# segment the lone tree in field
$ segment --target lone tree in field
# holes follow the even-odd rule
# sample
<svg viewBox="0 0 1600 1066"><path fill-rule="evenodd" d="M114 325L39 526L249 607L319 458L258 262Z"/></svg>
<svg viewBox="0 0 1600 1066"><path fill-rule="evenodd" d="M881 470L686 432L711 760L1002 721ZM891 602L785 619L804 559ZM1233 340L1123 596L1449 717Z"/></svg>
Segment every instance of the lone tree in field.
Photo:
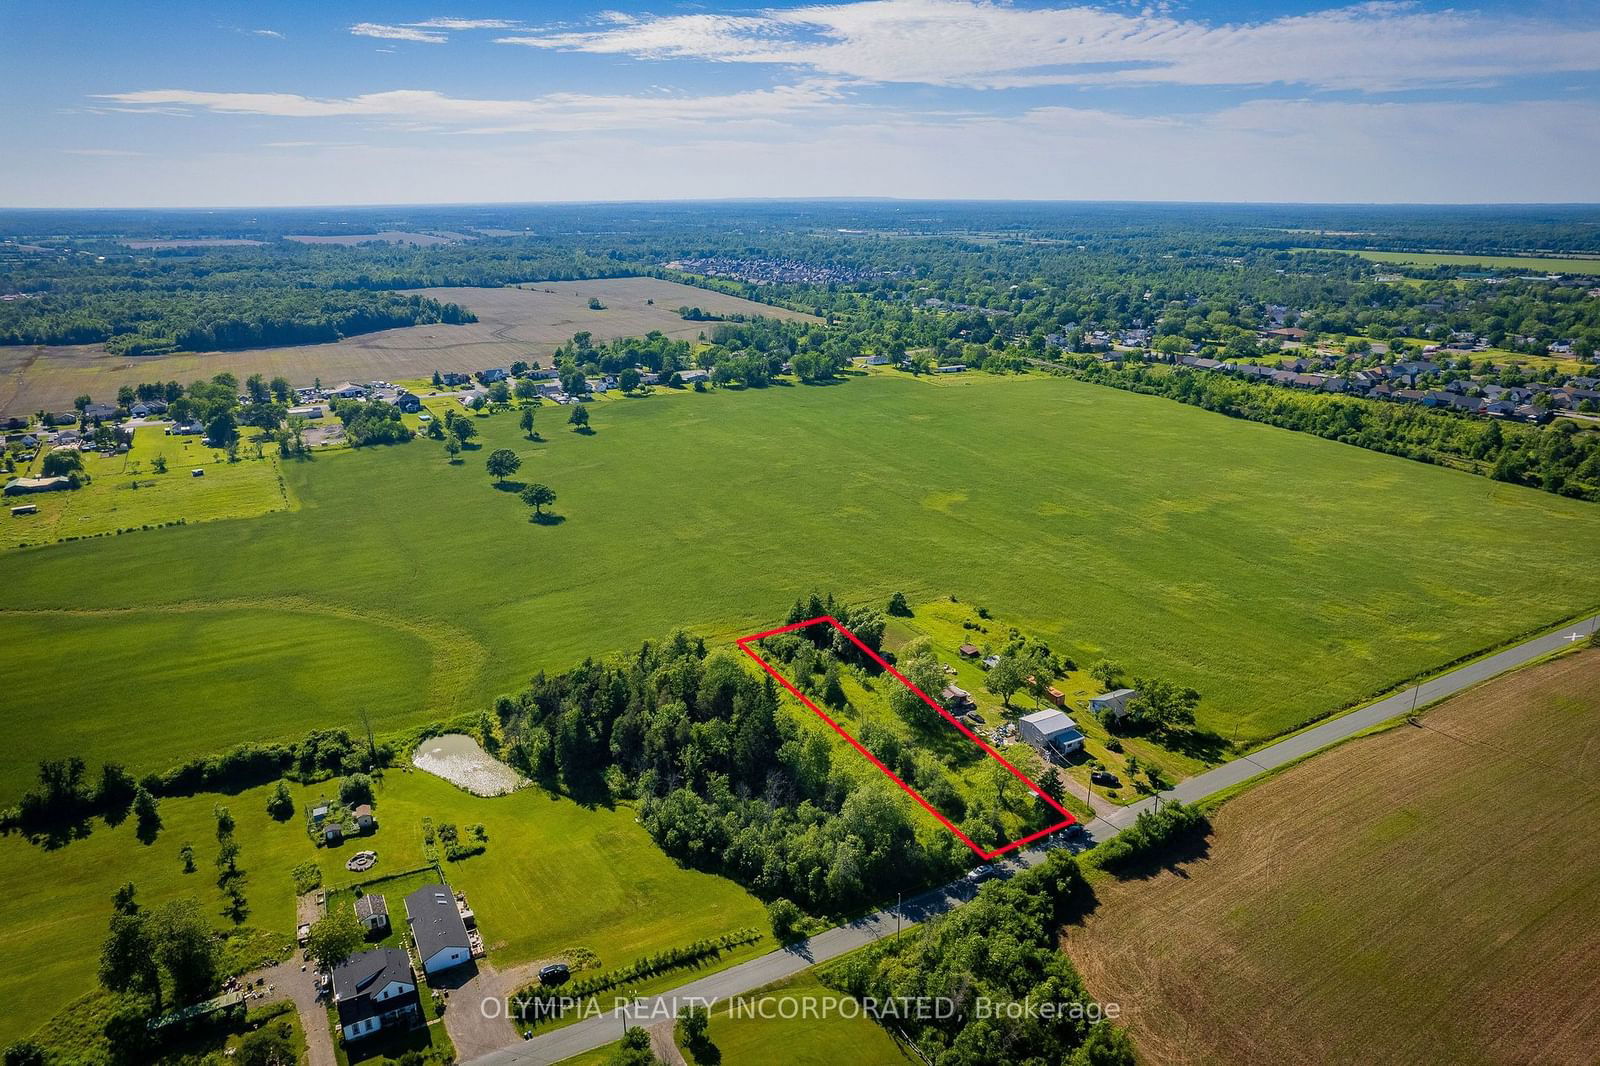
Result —
<svg viewBox="0 0 1600 1066"><path fill-rule="evenodd" d="M555 492L544 484L533 484L524 489L519 496L523 502L534 509L536 519L543 517L542 507L553 504L557 498Z"/></svg>
<svg viewBox="0 0 1600 1066"><path fill-rule="evenodd" d="M453 464L459 461L458 458L462 448L461 441L453 434L446 439L445 446L449 462Z"/></svg>
<svg viewBox="0 0 1600 1066"><path fill-rule="evenodd" d="M518 455L508 449L497 449L489 455L486 461L486 467L489 473L496 479L497 483L503 483L508 476L516 472L520 467L522 461Z"/></svg>
<svg viewBox="0 0 1600 1066"><path fill-rule="evenodd" d="M523 410L520 420L520 424L527 439L531 440L535 439L534 427L535 421L535 416L533 408L529 407Z"/></svg>
<svg viewBox="0 0 1600 1066"><path fill-rule="evenodd" d="M576 404L573 409L568 421L580 432L585 431L589 427L590 417L587 407L581 404Z"/></svg>
<svg viewBox="0 0 1600 1066"><path fill-rule="evenodd" d="M985 681L985 686L989 692L1001 696L1004 707L1010 707L1010 697L1026 685L1022 666L1012 656L1002 656L989 671Z"/></svg>

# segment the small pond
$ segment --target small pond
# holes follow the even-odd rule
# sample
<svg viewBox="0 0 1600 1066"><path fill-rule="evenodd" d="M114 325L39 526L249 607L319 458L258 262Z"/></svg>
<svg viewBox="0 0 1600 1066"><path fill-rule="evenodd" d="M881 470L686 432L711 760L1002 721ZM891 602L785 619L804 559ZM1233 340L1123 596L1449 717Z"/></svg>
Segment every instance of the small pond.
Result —
<svg viewBox="0 0 1600 1066"><path fill-rule="evenodd" d="M412 762L417 767L478 796L495 796L514 791L527 781L512 768L485 752L474 737L463 734L445 734L424 740L414 753Z"/></svg>

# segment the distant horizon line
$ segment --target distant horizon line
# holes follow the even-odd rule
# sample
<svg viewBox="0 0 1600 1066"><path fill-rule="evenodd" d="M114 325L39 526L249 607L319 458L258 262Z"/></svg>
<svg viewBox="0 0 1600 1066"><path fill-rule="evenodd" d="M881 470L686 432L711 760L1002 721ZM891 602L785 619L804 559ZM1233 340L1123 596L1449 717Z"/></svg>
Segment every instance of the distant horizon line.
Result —
<svg viewBox="0 0 1600 1066"><path fill-rule="evenodd" d="M857 196L708 197L505 201L410 201L280 204L108 205L0 206L0 213L95 212L179 212L352 210L584 207L668 205L813 204L921 204L1075 206L1382 208L1532 208L1600 209L1600 201L1386 201L1206 200L930 197Z"/></svg>

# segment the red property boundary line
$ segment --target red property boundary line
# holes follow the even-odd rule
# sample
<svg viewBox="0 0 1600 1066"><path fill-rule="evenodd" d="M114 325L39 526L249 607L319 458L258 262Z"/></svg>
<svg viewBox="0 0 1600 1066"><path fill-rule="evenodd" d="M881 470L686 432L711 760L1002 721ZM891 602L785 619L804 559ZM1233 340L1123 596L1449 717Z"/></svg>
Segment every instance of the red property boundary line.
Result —
<svg viewBox="0 0 1600 1066"><path fill-rule="evenodd" d="M831 616L825 615L736 639L737 645L791 694L830 727L982 859L991 860L1046 836L1076 824L1076 818L1037 784L1015 767L925 693L919 689L848 629ZM849 639L857 648L924 701L990 757L996 760L1031 791L1062 816L1063 820L992 850L982 849L917 791L898 776L762 657L751 645L766 638L803 629L824 622Z"/></svg>

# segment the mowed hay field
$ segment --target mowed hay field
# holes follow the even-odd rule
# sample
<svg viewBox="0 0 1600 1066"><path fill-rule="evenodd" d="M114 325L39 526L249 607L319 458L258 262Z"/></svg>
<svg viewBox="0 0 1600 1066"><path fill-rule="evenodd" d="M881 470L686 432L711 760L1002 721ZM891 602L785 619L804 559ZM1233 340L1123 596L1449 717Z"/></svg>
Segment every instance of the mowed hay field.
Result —
<svg viewBox="0 0 1600 1066"><path fill-rule="evenodd" d="M1320 755L1226 803L1217 816L1208 856L1143 881L1097 883L1098 907L1082 927L1068 931L1065 946L1099 1000L1119 1003L1146 1063L1257 1064L1292 1062L1477 1063L1594 1063L1600 1040L1600 790L1600 651L1588 650L1489 682L1425 714L1422 728L1403 726Z"/></svg>
<svg viewBox="0 0 1600 1066"><path fill-rule="evenodd" d="M897 590L917 604L956 594L1086 663L1108 655L1129 670L1191 684L1203 694L1202 722L1243 743L1286 730L1433 666L1573 615L1600 601L1600 507L1131 394L1046 376L927 381L885 374L832 386L611 397L592 405L593 435L571 433L564 407L539 407L540 444L523 439L514 412L478 419L481 446L452 467L435 441L327 454L282 468L297 510L0 554L0 686L14 721L29 722L0 759L2 792L17 793L45 755L126 759L137 771L167 765L221 740L298 736L310 725L355 727L364 707L379 730L482 709L540 668L557 669L690 626L715 645L778 622L797 596L820 588L857 603L883 603ZM561 525L536 525L512 492L495 490L483 457L504 445L525 458L515 482L544 482L556 490ZM371 634L356 656L310 627L316 617L348 619ZM274 655L232 613L271 607ZM221 681L294 696L239 703L217 696ZM78 730L80 716L116 713L123 729ZM172 614L187 620L182 631L148 622Z"/></svg>
<svg viewBox="0 0 1600 1066"><path fill-rule="evenodd" d="M75 397L85 393L100 401L113 401L119 386L155 381L208 379L226 370L242 381L252 373L285 377L296 385L310 385L317 377L330 386L344 380L369 381L428 377L435 370L472 371L536 358L548 365L554 349L580 331L589 331L597 341L641 335L656 329L673 338L693 340L714 328L714 323L685 321L678 313L679 306L698 306L709 313L818 321L811 316L656 278L634 277L585 281L530 283L520 288L443 288L408 291L459 304L475 312L480 320L473 324L416 326L365 334L329 344L238 351L135 357L108 354L100 345L56 347L0 346L0 415L27 416L40 409L70 410ZM590 310L589 298L598 298L606 309Z"/></svg>
<svg viewBox="0 0 1600 1066"><path fill-rule="evenodd" d="M305 831L305 813L312 801L337 795L337 782L293 787L296 813L281 823L264 812L271 785L224 796L209 794L161 801L162 832L150 846L138 843L132 818L113 829L96 820L88 835L51 851L16 836L0 837L0 867L16 875L0 904L0 997L13 1008L0 1013L0 1047L25 1035L73 1000L95 989L98 957L110 917L112 893L127 880L136 883L139 903L149 908L173 898L194 897L221 928L227 927L216 882L213 803L226 804L235 817L250 910L245 925L289 937L296 931L292 868L309 860L321 866L327 888L351 885L359 879L342 865L356 851L371 846L381 858L369 881L425 865L420 819L485 826L490 840L485 854L444 866L451 886L469 894L494 964L504 968L586 946L610 969L658 951L745 927L766 928L762 904L729 880L681 868L655 846L628 806L587 808L532 788L498 798L476 798L422 772L391 770L378 782L378 833L332 849L315 847ZM197 872L184 875L178 851L186 841L195 847ZM393 914L404 916L398 889L380 886ZM775 946L766 938L729 957L759 954Z"/></svg>

